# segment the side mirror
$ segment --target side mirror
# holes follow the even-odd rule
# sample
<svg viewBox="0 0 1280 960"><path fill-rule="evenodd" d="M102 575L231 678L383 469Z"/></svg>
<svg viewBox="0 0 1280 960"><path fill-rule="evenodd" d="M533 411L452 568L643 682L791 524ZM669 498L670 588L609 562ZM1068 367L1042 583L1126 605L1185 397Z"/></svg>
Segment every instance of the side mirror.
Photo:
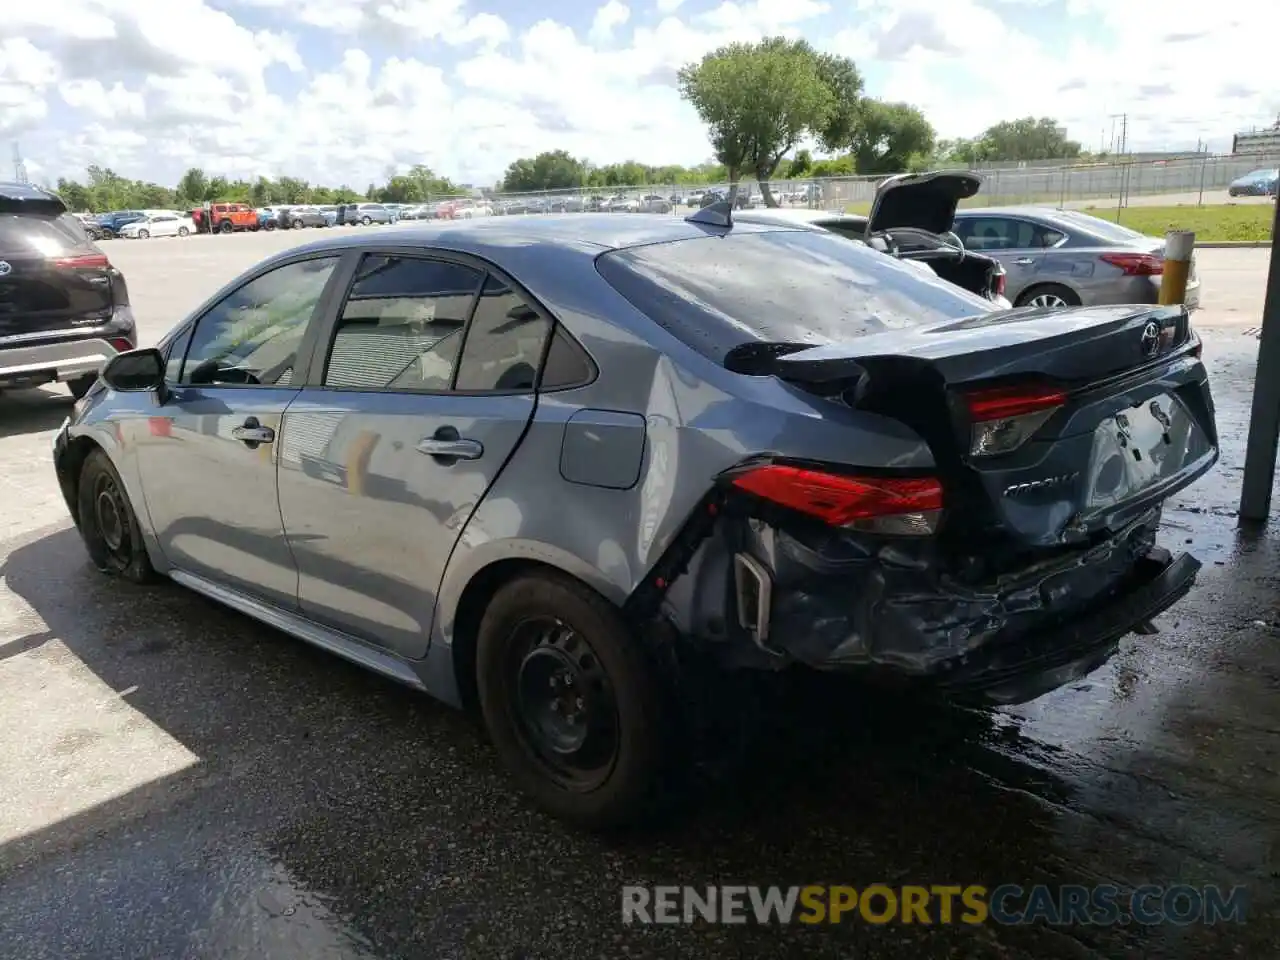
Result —
<svg viewBox="0 0 1280 960"><path fill-rule="evenodd" d="M159 391L164 389L165 360L163 354L155 348L141 348L118 354L106 363L101 372L101 378L114 390L121 392L136 392Z"/></svg>

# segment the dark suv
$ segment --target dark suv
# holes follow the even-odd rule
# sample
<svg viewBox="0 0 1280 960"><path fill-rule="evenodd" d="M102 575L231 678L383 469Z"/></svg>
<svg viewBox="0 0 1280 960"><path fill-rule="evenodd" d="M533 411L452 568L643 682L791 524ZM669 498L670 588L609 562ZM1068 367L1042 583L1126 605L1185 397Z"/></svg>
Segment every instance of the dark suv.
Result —
<svg viewBox="0 0 1280 960"><path fill-rule="evenodd" d="M36 387L49 382L65 382L75 397L82 397L96 380L99 369L112 355L136 347L136 329L124 277L92 241L58 196L24 183L0 183L0 388Z"/></svg>

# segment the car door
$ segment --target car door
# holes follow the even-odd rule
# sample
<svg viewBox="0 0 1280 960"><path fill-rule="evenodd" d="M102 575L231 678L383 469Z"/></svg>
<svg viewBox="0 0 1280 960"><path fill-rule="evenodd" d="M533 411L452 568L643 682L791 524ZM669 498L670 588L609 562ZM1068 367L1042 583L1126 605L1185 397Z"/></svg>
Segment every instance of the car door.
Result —
<svg viewBox="0 0 1280 960"><path fill-rule="evenodd" d="M136 448L148 512L167 560L176 568L290 609L296 605L297 571L283 537L276 486L276 461L282 413L299 391L315 336L310 321L319 311L340 258L332 255L304 258L260 272L225 295L194 320L180 366L171 354L167 367L173 377L164 402L156 407Z"/></svg>
<svg viewBox="0 0 1280 960"><path fill-rule="evenodd" d="M469 518L520 442L535 408L535 379L550 324L507 282L475 262L399 252L369 253L358 262L346 297L319 349L307 386L285 413L280 466L280 501L287 541L299 568L299 602L303 612L321 623L411 659L426 654L438 590L450 553Z"/></svg>
<svg viewBox="0 0 1280 960"><path fill-rule="evenodd" d="M177 216L167 215L158 215L152 221L152 236L163 237L177 236L178 220Z"/></svg>
<svg viewBox="0 0 1280 960"><path fill-rule="evenodd" d="M956 218L955 231L967 248L994 257L1006 268L1006 297L1015 302L1020 293L1036 281L1044 260L1045 248L1038 242L1036 227L1029 221L1007 216L984 215Z"/></svg>

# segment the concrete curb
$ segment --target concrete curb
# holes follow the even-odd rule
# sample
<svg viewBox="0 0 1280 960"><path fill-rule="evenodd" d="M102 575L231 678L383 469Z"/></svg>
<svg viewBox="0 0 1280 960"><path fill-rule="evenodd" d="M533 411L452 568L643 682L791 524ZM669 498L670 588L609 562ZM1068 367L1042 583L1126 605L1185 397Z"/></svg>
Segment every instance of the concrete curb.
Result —
<svg viewBox="0 0 1280 960"><path fill-rule="evenodd" d="M1218 249L1241 248L1269 248L1273 245L1271 241L1221 241L1203 242L1197 241L1194 246L1198 249Z"/></svg>

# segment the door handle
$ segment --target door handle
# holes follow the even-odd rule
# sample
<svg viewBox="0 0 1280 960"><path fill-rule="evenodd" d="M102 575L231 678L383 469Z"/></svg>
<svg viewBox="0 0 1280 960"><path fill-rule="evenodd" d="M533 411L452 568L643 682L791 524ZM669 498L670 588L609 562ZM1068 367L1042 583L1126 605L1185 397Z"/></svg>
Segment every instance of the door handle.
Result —
<svg viewBox="0 0 1280 960"><path fill-rule="evenodd" d="M483 455L483 446L480 442L460 436L455 427L445 426L438 429L432 436L422 439L416 446L417 451L447 464L460 460L477 460Z"/></svg>
<svg viewBox="0 0 1280 960"><path fill-rule="evenodd" d="M257 418L250 416L245 420L243 425L233 428L231 432L233 437L251 447L255 447L263 443L272 443L275 438L275 432L272 428L261 425Z"/></svg>
<svg viewBox="0 0 1280 960"><path fill-rule="evenodd" d="M1012 264L1022 266L1031 265L1035 262L1033 258L1027 258L1019 258L1012 261Z"/></svg>

